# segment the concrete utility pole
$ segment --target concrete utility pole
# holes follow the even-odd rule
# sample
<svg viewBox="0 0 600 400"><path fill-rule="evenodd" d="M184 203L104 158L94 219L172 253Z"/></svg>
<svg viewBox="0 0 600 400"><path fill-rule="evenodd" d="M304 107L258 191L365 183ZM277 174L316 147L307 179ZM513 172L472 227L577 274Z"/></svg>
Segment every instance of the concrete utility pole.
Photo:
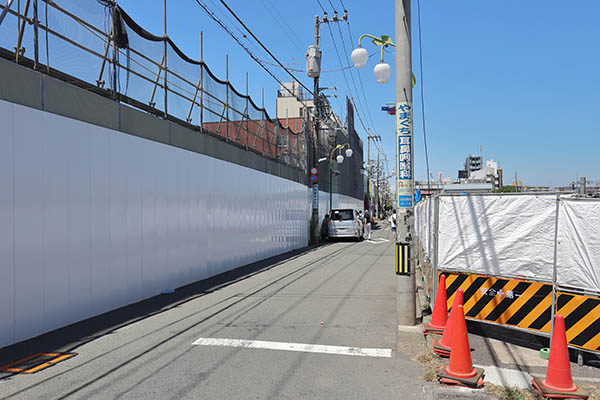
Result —
<svg viewBox="0 0 600 400"><path fill-rule="evenodd" d="M410 0L395 0L395 37L396 49L395 58L396 64L395 77L396 125L396 196L395 207L397 211L397 242L407 245L410 253L408 269L409 275L397 275L397 320L399 325L415 325L416 321L414 256L416 252L412 237L414 230L414 218L413 189L414 185L413 166L412 80L411 39L411 17Z"/></svg>
<svg viewBox="0 0 600 400"><path fill-rule="evenodd" d="M313 155L312 166L318 170L319 148L319 135L321 114L319 96L319 79L320 71L314 78L314 85L313 89L314 97L313 136ZM319 243L319 219L318 202L319 196L318 183L313 185L313 200L311 222L311 243ZM319 17L315 15L315 22L314 45L319 52L320 39L319 28Z"/></svg>
<svg viewBox="0 0 600 400"><path fill-rule="evenodd" d="M336 10L332 19L329 19L326 12L321 20L319 16L315 16L315 22L314 45L308 47L307 55L307 75L313 78L314 82L313 91L314 95L313 146L313 154L312 167L318 170L319 150L319 141L320 123L323 116L323 102L320 95L319 81L321 53L320 48L320 24L325 23L338 22L347 20L347 10L340 19ZM318 243L319 239L319 213L318 209L319 197L318 183L313 185L312 189L313 193L313 199L311 221L311 243Z"/></svg>

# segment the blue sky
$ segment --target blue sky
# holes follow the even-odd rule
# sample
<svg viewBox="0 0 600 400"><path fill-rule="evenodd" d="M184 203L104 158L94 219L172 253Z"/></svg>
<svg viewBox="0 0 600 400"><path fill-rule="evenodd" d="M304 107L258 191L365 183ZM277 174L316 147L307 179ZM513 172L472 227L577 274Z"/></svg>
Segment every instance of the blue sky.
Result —
<svg viewBox="0 0 600 400"><path fill-rule="evenodd" d="M530 185L567 185L579 175L600 182L600 54L598 41L600 37L600 2L593 0L570 2L531 0L511 0L499 2L477 0L447 1L421 1L424 71L422 80L419 72L417 30L417 2L413 0L413 69L418 81L414 91L415 110L415 178L426 179L419 83L424 83L427 136L431 171L436 180L439 172L454 179L469 153L478 154L482 146L484 158L497 160L504 170L505 184L510 183L516 171L523 182ZM270 114L275 115L275 100L278 83L265 72L192 0L167 0L168 34L190 57L199 58L199 31L204 31L204 58L213 72L221 78L225 78L225 54L229 54L229 76L233 85L243 91L245 86L245 72L249 72L249 93L260 105L261 88L265 88L265 104ZM308 45L313 43L314 15L323 14L317 0L227 0L230 6L277 57L291 68L304 69L304 53ZM364 70L346 70L347 85L341 71L323 73L323 86L338 86L338 99L331 99L334 109L338 114L345 95L354 97L365 125L382 138L382 149L390 160L388 171L393 170L394 150L394 118L379 110L381 106L394 100L393 74L389 84L378 85L371 72L379 56L373 56ZM339 26L344 42L336 25L321 26L322 70L340 69L333 41L337 46L344 67L350 64L343 47L349 55L361 33L394 35L394 2L389 0L376 3L356 0L319 0L331 17L334 8L343 12L342 1L348 9L352 43L345 22ZM146 29L161 35L163 0L118 0L119 4ZM233 20L218 0L202 1L241 38L243 28ZM259 58L272 62L249 36L242 39ZM302 72L293 72L305 85L312 88L312 81ZM269 66L280 80L289 80L279 67ZM355 116L356 128L366 145L366 133ZM384 57L394 67L393 48ZM378 49L367 41L363 46L373 53ZM359 72L366 96L361 91ZM349 73L354 74L355 90Z"/></svg>

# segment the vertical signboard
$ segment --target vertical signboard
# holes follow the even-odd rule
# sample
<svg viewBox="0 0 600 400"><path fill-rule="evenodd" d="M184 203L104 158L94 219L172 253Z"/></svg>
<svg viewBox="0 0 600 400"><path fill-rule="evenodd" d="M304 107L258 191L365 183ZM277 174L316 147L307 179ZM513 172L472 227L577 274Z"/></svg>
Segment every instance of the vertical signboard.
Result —
<svg viewBox="0 0 600 400"><path fill-rule="evenodd" d="M413 207L413 168L412 117L412 111L410 103L406 102L396 102L396 124L397 170L397 208L404 209Z"/></svg>
<svg viewBox="0 0 600 400"><path fill-rule="evenodd" d="M312 189L312 208L314 209L318 209L319 203L319 193L318 184L313 184Z"/></svg>

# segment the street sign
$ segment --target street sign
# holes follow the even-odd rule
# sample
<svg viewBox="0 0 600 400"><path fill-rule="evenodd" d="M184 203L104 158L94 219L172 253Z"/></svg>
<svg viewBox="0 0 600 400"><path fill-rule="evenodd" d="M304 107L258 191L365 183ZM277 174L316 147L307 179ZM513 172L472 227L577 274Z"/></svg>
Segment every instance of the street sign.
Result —
<svg viewBox="0 0 600 400"><path fill-rule="evenodd" d="M412 117L411 104L407 102L396 102L396 110L397 168L397 208L404 209L413 207L413 168Z"/></svg>
<svg viewBox="0 0 600 400"><path fill-rule="evenodd" d="M312 208L314 209L318 209L319 201L319 195L318 184L313 184L312 197Z"/></svg>
<svg viewBox="0 0 600 400"><path fill-rule="evenodd" d="M316 184L318 183L318 170L316 167L312 167L310 170L310 179L311 183Z"/></svg>

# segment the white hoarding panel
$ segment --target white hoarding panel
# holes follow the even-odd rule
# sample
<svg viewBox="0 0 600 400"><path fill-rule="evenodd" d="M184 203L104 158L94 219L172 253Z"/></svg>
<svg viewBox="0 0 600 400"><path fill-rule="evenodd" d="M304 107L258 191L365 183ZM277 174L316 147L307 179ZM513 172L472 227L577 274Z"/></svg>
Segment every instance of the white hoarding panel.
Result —
<svg viewBox="0 0 600 400"><path fill-rule="evenodd" d="M556 200L554 195L469 195L465 196L441 196L439 214L439 268L474 272L493 275L516 276L552 282Z"/></svg>
<svg viewBox="0 0 600 400"><path fill-rule="evenodd" d="M14 159L14 115L9 108L0 106L0 121L2 121L2 129L0 129L0 271L1 275L0 282L0 348L12 343L14 339L14 300L15 292L14 288L15 278L14 247L14 171L13 167Z"/></svg>
<svg viewBox="0 0 600 400"><path fill-rule="evenodd" d="M594 200L561 199L559 214L559 229L557 255L557 283L563 286L600 292L600 201Z"/></svg>
<svg viewBox="0 0 600 400"><path fill-rule="evenodd" d="M4 121L0 136L0 272L0 347L25 339L160 293L262 259L306 246L309 238L310 191L305 185L213 158L67 118L6 102L0 100L0 118ZM18 131L14 121L20 121Z"/></svg>

